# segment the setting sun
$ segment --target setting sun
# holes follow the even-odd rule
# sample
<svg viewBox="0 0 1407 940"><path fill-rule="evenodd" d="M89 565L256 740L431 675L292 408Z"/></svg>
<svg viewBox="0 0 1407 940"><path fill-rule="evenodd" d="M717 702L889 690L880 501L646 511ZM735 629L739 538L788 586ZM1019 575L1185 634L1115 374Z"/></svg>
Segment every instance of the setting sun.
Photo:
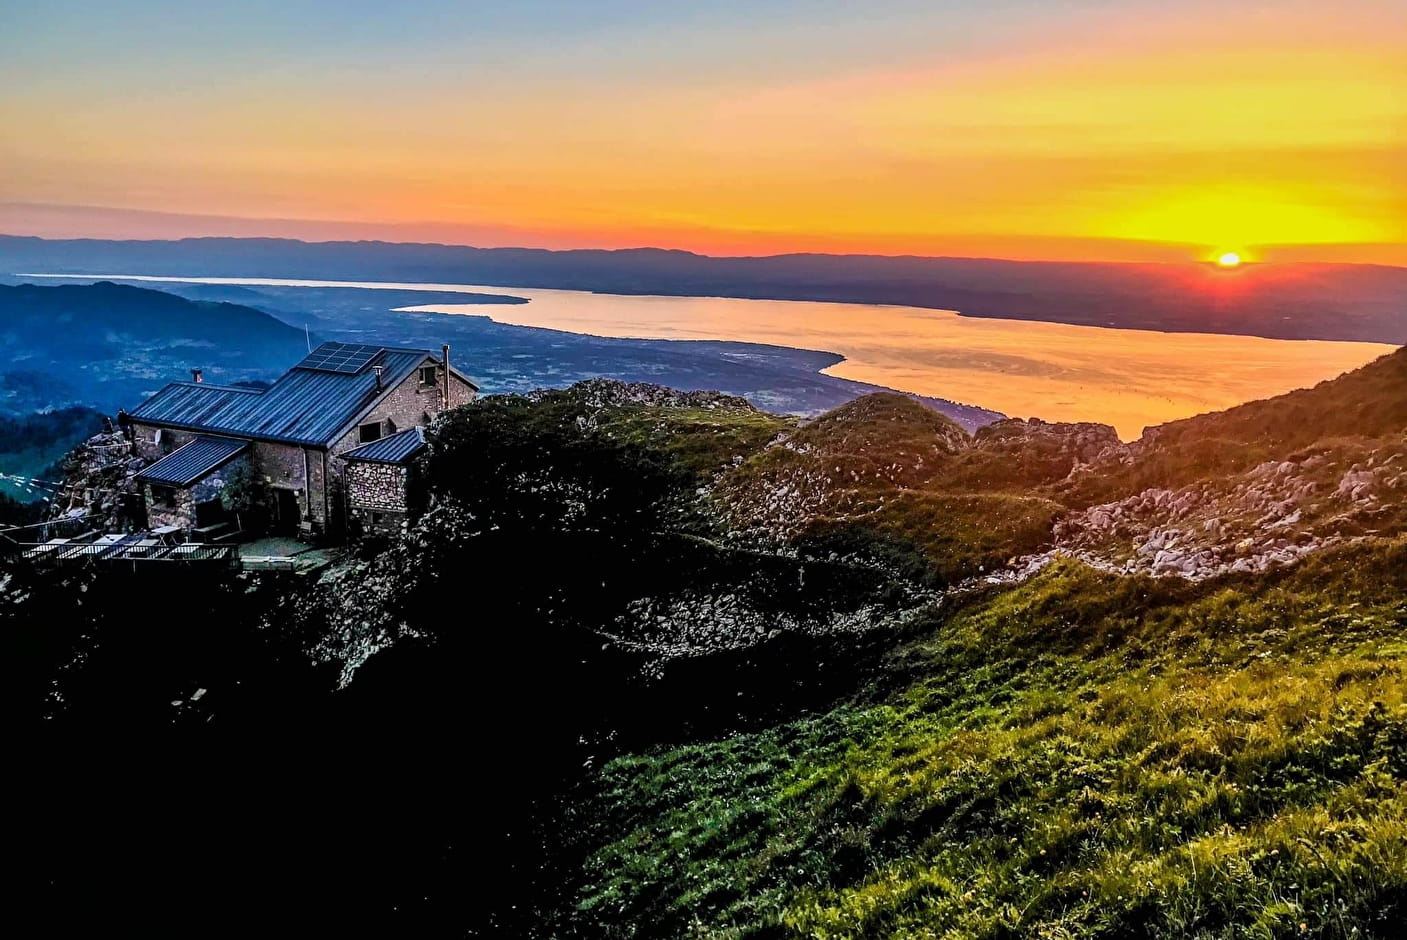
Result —
<svg viewBox="0 0 1407 940"><path fill-rule="evenodd" d="M1239 266L1242 261L1240 255L1232 252L1228 252L1220 255L1217 259L1217 264L1222 267L1227 268L1233 268Z"/></svg>

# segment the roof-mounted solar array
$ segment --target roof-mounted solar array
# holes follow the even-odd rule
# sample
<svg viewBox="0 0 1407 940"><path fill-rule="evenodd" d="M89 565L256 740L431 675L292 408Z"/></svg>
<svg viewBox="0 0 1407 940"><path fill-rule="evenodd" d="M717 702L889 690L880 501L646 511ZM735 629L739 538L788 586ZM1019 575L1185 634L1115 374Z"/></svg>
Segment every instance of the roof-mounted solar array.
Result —
<svg viewBox="0 0 1407 940"><path fill-rule="evenodd" d="M354 374L359 372L374 360L383 348L379 346L335 343L329 342L319 346L295 367L309 370L345 374Z"/></svg>

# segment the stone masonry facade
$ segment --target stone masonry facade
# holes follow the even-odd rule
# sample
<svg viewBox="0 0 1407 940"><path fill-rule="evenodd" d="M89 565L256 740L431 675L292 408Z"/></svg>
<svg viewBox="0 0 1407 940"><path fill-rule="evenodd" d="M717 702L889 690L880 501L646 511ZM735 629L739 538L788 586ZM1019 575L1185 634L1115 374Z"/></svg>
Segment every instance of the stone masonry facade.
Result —
<svg viewBox="0 0 1407 940"><path fill-rule="evenodd" d="M197 524L197 506L218 499L232 470L247 461L247 456L241 455L223 465L188 488L164 487L148 483L143 485L143 494L146 500L148 525L154 527L173 525L183 528L194 528Z"/></svg>
<svg viewBox="0 0 1407 940"><path fill-rule="evenodd" d="M335 536L341 534L354 508L346 498L345 474L349 463L338 456L361 445L361 426L377 422L383 437L417 425L427 425L439 411L469 403L476 397L474 388L451 373L447 397L444 386L444 369L436 368L436 382L423 383L418 369L407 376L328 448L261 441L253 441L252 456L271 488L293 491L302 517L318 532ZM162 428L134 422L134 452L151 463L192 440L199 432ZM156 507L148 496L149 525L168 524L158 521L174 511ZM375 511L404 513L404 481L402 477L402 508ZM194 496L184 514L193 518Z"/></svg>
<svg viewBox="0 0 1407 940"><path fill-rule="evenodd" d="M408 472L406 467L394 464L354 461L349 464L346 472L349 506L354 509L364 509L399 512L404 512L408 509L406 489Z"/></svg>
<svg viewBox="0 0 1407 940"><path fill-rule="evenodd" d="M360 461L348 462L345 474L348 508L353 527L365 533L398 534L404 531L409 520L409 504L407 496L408 469L401 465Z"/></svg>

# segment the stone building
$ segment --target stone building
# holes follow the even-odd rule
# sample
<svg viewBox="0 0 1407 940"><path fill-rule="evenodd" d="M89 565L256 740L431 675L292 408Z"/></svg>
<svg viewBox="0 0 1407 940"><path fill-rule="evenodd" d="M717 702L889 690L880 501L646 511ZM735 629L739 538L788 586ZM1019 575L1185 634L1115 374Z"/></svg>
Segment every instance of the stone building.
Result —
<svg viewBox="0 0 1407 940"><path fill-rule="evenodd" d="M413 451L397 461L341 459L383 439L397 438L402 445L415 442L402 434L426 426L439 412L473 401L478 385L450 365L448 345L438 358L429 350L323 343L269 387L263 390L203 383L199 370L193 370L193 381L169 384L131 412L134 451L150 463L138 476L146 498L148 524L196 528L222 521L219 494L229 470L248 461L273 491L272 524L276 533L342 537L353 517L347 495L347 471L363 464L404 469ZM405 512L405 472L400 473L401 508L357 507L370 512Z"/></svg>
<svg viewBox="0 0 1407 940"><path fill-rule="evenodd" d="M412 510L416 509L413 482L413 459L425 446L423 428L415 427L351 450L340 456L345 462L346 497L350 526L355 531L383 534L398 534L404 531Z"/></svg>

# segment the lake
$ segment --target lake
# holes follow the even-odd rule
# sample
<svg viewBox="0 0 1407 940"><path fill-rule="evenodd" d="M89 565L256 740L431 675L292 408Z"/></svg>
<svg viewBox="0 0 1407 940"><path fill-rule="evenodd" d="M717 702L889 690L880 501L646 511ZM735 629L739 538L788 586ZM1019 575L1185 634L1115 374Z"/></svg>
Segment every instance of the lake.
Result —
<svg viewBox="0 0 1407 940"><path fill-rule="evenodd" d="M1171 333L965 317L950 311L898 306L720 298L596 294L580 291L475 285L242 278L194 278L86 275L111 280L304 287L330 287L510 294L530 301L519 305L443 304L398 308L406 311L487 316L500 323L622 338L739 341L830 351L846 359L824 371L836 376L987 407L1014 416L1113 424L1123 439L1137 438L1143 427L1305 387L1362 365L1396 348L1387 344L1282 340L1217 334Z"/></svg>

